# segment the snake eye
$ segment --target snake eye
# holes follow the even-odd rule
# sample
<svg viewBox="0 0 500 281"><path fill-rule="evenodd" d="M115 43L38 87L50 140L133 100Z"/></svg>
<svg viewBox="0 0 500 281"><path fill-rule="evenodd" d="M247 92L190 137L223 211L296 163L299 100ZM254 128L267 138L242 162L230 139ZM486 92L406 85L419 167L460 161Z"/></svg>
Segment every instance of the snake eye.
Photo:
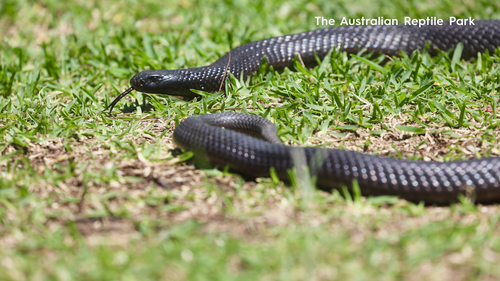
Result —
<svg viewBox="0 0 500 281"><path fill-rule="evenodd" d="M154 75L151 76L147 78L148 80L148 82L153 83L157 83L157 82L162 80L160 75L158 75L152 76Z"/></svg>

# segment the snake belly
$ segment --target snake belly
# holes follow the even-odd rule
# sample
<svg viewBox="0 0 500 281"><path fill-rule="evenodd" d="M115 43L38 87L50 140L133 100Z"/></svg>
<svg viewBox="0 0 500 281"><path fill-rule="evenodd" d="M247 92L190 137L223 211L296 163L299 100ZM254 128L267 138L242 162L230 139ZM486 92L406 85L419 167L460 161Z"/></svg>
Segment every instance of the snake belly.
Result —
<svg viewBox="0 0 500 281"><path fill-rule="evenodd" d="M325 148L293 147L283 145L276 135L277 129L269 120L254 115L239 113L218 113L190 117L177 126L173 136L175 144L183 149L193 151L195 156L216 165L228 166L239 173L254 177L269 177L272 166L281 179L288 180L288 170L299 165L308 165L311 175L316 177L316 184L320 189L330 190L344 186L350 187L355 179L358 183L363 196L394 195L409 201L418 202L422 201L428 204L447 204L456 201L459 194L472 195L476 203L491 203L500 201L500 157L495 157L463 161L441 162L409 161L382 157L356 152ZM242 133L250 132L258 138ZM303 163L299 163L301 158L295 155L302 155Z"/></svg>

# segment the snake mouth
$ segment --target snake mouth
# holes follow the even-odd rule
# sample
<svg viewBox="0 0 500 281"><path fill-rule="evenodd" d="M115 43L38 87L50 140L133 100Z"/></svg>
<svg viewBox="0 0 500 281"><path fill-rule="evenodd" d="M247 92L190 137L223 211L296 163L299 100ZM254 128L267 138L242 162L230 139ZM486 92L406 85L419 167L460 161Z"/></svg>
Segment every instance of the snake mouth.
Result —
<svg viewBox="0 0 500 281"><path fill-rule="evenodd" d="M134 75L130 80L130 82L131 86L138 90L142 92L146 92L147 90L148 89L143 89L147 84L144 78L142 76L144 75ZM142 74L142 73L143 72L139 73ZM149 85L151 83L150 81Z"/></svg>

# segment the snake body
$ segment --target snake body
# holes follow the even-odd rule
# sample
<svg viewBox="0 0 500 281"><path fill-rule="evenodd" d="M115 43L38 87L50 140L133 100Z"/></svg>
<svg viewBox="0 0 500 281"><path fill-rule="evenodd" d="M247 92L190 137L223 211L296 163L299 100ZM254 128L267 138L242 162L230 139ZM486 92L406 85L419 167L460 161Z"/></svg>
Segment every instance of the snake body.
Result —
<svg viewBox="0 0 500 281"><path fill-rule="evenodd" d="M234 49L210 65L196 68L169 70L145 70L132 77L130 81L131 87L115 99L107 108L111 111L118 101L133 90L149 93L182 96L189 98L197 96L191 89L214 92L224 89L223 85L230 72L239 79L241 74L245 80L260 69L262 61L265 55L268 67L273 66L274 70L292 66L295 56L306 65L310 66L317 63L316 56L322 60L333 47L349 53L356 53L364 49L371 52L393 56L403 52L410 53L416 50L423 50L427 44L431 44L428 50L429 54L436 54L438 49L446 51L453 48L460 42L464 45L462 57L466 59L476 56L478 52L490 51L491 55L500 44L500 21L494 20L475 20L474 25L457 26L444 21L443 25L425 25L421 27L410 25L360 26L343 26L321 29L290 35L281 36L248 43Z"/></svg>
<svg viewBox="0 0 500 281"><path fill-rule="evenodd" d="M417 202L423 201L428 204L447 204L457 200L457 194L472 195L477 203L490 203L500 201L500 157L495 157L463 161L443 162L407 161L381 157L350 151L323 148L301 147L292 147L283 145L276 135L276 127L268 120L254 115L239 113L219 113L189 117L176 128L173 137L176 145L186 150L193 151L196 156L217 165L227 166L242 174L255 177L266 177L270 175L270 169L274 168L280 179L288 179L287 170L303 165L308 165L311 175L316 177L318 187L329 190L343 186L350 187L355 179L358 183L362 194L366 196L371 195L395 195L407 200ZM261 138L252 137L240 132L251 133Z"/></svg>
<svg viewBox="0 0 500 281"><path fill-rule="evenodd" d="M477 203L500 202L500 158L492 158L444 163L404 161L348 151L317 148L298 148L283 145L277 137L274 125L265 119L247 114L224 113L189 117L177 127L174 133L174 140L179 147L194 151L196 155L215 164L226 165L243 174L257 177L268 176L273 167L280 178L288 178L287 170L302 164L308 165L312 175L316 177L316 185L328 189L351 185L354 179L358 182L363 195L397 195L407 200L432 204L446 204L456 200L458 194L473 194ZM476 21L474 25L457 26L446 22L442 25L421 27L405 25L389 26L342 26L271 38L248 43L234 49L210 65L196 68L173 70L148 70L139 73L130 79L131 87L110 104L111 109L124 96L133 90L149 93L191 97L196 95L191 89L213 92L221 89L229 73L246 79L259 70L264 57L268 66L278 69L292 66L295 56L306 65L315 65L317 58L322 59L333 47L353 54L365 49L369 52L393 55L403 52L410 53L416 50L422 50L429 44L428 52L435 55L438 49L445 51L454 48L459 43L463 44L462 57L467 59L476 56L478 52L494 52L500 45L500 21L490 20ZM260 139L231 130L225 130L220 127L258 135Z"/></svg>

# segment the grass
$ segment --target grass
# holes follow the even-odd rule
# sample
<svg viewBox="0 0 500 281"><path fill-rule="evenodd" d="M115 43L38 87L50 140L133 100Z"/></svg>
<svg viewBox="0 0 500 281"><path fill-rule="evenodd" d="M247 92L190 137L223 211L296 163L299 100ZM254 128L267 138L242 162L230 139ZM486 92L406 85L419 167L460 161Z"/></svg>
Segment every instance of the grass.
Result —
<svg viewBox="0 0 500 281"><path fill-rule="evenodd" d="M292 71L256 75L251 84L235 79L227 96L209 95L188 103L174 98L134 93L119 103L111 117L101 112L128 84L128 79L139 70L194 67L211 63L233 47L263 38L318 28L315 17L385 18L428 17L499 18L500 5L486 1L427 1L391 2L386 0L368 1L156 1L53 1L2 0L0 22L2 46L0 50L0 280L238 280L426 279L481 280L497 279L500 248L498 206L475 206L466 198L449 207L426 207L389 197L364 198L358 194L343 197L341 191L304 193L299 186L287 186L275 179L259 179L253 183L225 171L197 169L183 162L190 154L174 155L171 136L176 123L189 115L226 111L250 112L273 120L278 125L280 138L289 145L326 146L407 159L444 161L499 155L498 118L499 53L485 54L470 62L460 61L453 52L432 57L419 53L393 58L383 65L384 57L351 56L335 51L315 69L305 69L298 63Z"/></svg>

